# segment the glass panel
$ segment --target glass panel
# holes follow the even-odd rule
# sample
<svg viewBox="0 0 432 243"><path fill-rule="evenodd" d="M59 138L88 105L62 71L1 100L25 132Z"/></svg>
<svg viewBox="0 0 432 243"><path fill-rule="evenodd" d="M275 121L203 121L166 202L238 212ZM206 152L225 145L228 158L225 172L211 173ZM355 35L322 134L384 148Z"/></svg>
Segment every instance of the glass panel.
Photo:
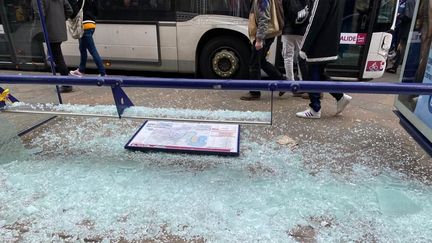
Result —
<svg viewBox="0 0 432 243"><path fill-rule="evenodd" d="M379 11L378 14L377 24L390 24L390 27L393 22L397 0L383 0L380 5Z"/></svg>
<svg viewBox="0 0 432 243"><path fill-rule="evenodd" d="M397 15L396 8L397 4L397 0L382 0L379 10L378 14L377 19L373 26L373 31L376 32L388 32L391 28L393 24L394 18L396 13Z"/></svg>
<svg viewBox="0 0 432 243"><path fill-rule="evenodd" d="M0 52L1 68L13 69L18 68L28 70L39 70L41 69L48 70L45 62L44 41L40 21L35 13L30 0L0 0ZM54 85L50 86L44 85L22 85L3 83L0 86L4 89L9 89L13 96L22 102L33 103L59 103ZM18 115L5 112L1 114L2 119L6 119L19 131L26 129L51 117L48 115ZM17 71L9 70L0 70L1 74L17 74ZM6 124L6 120L1 120L2 125ZM45 74L51 74L47 72Z"/></svg>
<svg viewBox="0 0 432 243"><path fill-rule="evenodd" d="M432 83L432 53L431 45L432 39L428 25L432 20L432 16L428 14L432 12L432 6L429 6L429 0L421 0L418 5L419 5L415 24L410 24L412 25L410 29L411 38L408 42L408 53L404 62L405 66L402 78L402 82L407 83ZM396 106L409 121L424 135L432 142L432 96L428 95L399 95L396 104Z"/></svg>
<svg viewBox="0 0 432 243"><path fill-rule="evenodd" d="M347 0L345 4L342 26L341 43L339 50L339 60L330 66L341 66L358 70L363 53L365 48L366 40L370 18L371 11L370 10L372 1L366 0Z"/></svg>
<svg viewBox="0 0 432 243"><path fill-rule="evenodd" d="M431 43L430 35L428 32L428 5L426 4L427 0L421 0L416 18L416 23L413 27L410 32L411 38L408 44L403 42L399 45L405 45L408 52L405 62L405 66L403 75L402 82L413 83L421 83L425 72L428 56L430 43ZM410 95L400 95L398 98L401 103L405 105L405 107L412 111L416 108L418 97ZM409 22L409 26L411 26L411 22ZM404 55L402 51L402 58Z"/></svg>

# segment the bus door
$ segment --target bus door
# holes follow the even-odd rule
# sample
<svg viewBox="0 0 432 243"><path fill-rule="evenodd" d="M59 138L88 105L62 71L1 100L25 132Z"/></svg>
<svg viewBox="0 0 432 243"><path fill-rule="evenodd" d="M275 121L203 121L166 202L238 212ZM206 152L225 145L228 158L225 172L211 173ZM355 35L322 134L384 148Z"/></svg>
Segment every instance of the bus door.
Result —
<svg viewBox="0 0 432 243"><path fill-rule="evenodd" d="M391 45L392 36L389 32L394 28L394 24L396 19L398 0L346 0L345 3L342 25L342 31L340 39L339 58L336 62L328 65L327 72L331 77L346 79L357 79L359 80L377 78L381 77L385 71L387 55Z"/></svg>
<svg viewBox="0 0 432 243"><path fill-rule="evenodd" d="M40 21L36 21L34 12L31 4L31 0L0 0L0 63L5 66L16 67L31 67L38 66L44 68L46 67L45 56L43 45L43 38Z"/></svg>

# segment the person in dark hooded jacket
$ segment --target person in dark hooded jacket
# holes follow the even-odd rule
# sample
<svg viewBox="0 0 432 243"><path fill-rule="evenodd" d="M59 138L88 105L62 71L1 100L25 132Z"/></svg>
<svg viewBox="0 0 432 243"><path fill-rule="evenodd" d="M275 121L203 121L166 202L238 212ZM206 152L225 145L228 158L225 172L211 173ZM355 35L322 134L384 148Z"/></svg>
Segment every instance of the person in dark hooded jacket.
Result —
<svg viewBox="0 0 432 243"><path fill-rule="evenodd" d="M305 59L308 64L309 78L317 81L326 79L325 70L326 65L330 62L338 60L338 52L340 39L342 19L344 4L344 0L315 0L308 26L303 38L301 50L299 54L301 58ZM304 111L296 113L296 117L318 119L321 117L321 108L320 93L309 93L309 97L310 101L309 108ZM347 95L339 93L330 93L337 101L336 115L340 114L350 102L352 98Z"/></svg>

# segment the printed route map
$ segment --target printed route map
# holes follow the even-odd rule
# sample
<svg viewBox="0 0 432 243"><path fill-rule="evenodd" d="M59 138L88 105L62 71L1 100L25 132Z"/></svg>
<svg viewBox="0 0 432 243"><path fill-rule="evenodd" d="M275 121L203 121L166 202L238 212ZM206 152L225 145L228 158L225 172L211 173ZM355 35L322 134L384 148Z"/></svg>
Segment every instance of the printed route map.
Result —
<svg viewBox="0 0 432 243"><path fill-rule="evenodd" d="M191 151L197 151L215 153L239 153L239 125L231 124L196 123L188 122L154 121L147 121L126 146L127 148L136 149L159 149L168 150Z"/></svg>

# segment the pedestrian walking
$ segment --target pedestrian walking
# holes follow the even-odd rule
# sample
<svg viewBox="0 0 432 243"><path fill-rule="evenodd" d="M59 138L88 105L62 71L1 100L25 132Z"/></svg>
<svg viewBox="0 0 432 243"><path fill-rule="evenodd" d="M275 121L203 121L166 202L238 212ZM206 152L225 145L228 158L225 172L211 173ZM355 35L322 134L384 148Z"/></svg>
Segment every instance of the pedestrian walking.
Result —
<svg viewBox="0 0 432 243"><path fill-rule="evenodd" d="M70 5L67 0L41 0L43 14L45 18L49 41L50 48L52 53L52 58L55 65L55 69L63 76L68 76L69 72L66 63L65 63L61 47L62 42L67 40L67 36L66 19L72 15L73 11ZM68 92L72 91L72 86L60 86L60 92ZM32 6L38 16L38 11L37 0L32 0Z"/></svg>
<svg viewBox="0 0 432 243"><path fill-rule="evenodd" d="M308 26L305 33L302 43L302 47L300 53L301 58L305 59L308 64L309 75L312 80L326 80L325 68L329 62L337 61L338 56L338 51L340 40L341 28L341 24L344 4L344 0L315 0ZM309 93L309 97L310 101L309 108L304 111L296 113L296 117L307 118L314 118L316 119L321 117L321 106L320 93ZM330 93L336 99L337 103L336 115L340 114L350 102L353 97L340 93Z"/></svg>
<svg viewBox="0 0 432 243"><path fill-rule="evenodd" d="M267 61L266 56L275 38L282 33L284 19L283 12L283 8L281 0L253 0L251 3L251 10L249 18L249 36L252 43L252 47L250 61L249 78L253 80L261 80L261 68L271 79L278 80L284 79L282 75L277 69L277 68ZM241 97L241 100L256 100L260 99L261 93L260 91L251 91L246 95Z"/></svg>
<svg viewBox="0 0 432 243"><path fill-rule="evenodd" d="M391 68L386 69L386 72L392 73L396 73L399 66L402 62L405 52L409 35L411 24L413 17L413 13L414 15L416 0L406 0L403 4L403 8L401 8L401 12L398 17L400 19L399 32L399 38L398 43L395 60Z"/></svg>
<svg viewBox="0 0 432 243"><path fill-rule="evenodd" d="M313 4L312 0L283 0L284 22L284 26L282 34L282 40L283 46L282 51L282 55L284 59L284 64L286 76L287 80L291 81L295 80L294 69L294 59L298 54L300 50L302 39L308 25L309 21L310 12L312 9ZM302 59L297 58L297 65L298 75L299 79L303 79L303 76L306 75L305 62L302 63ZM280 92L278 96L282 96L285 92Z"/></svg>
<svg viewBox="0 0 432 243"><path fill-rule="evenodd" d="M82 1L85 1L83 9L83 26L84 32L83 36L79 39L80 61L79 67L75 70L69 72L72 75L82 77L85 73L87 61L87 51L90 53L98 69L100 76L106 76L106 71L101 58L98 52L93 38L96 28L96 18L98 14L97 0L78 0L77 6L82 6Z"/></svg>

